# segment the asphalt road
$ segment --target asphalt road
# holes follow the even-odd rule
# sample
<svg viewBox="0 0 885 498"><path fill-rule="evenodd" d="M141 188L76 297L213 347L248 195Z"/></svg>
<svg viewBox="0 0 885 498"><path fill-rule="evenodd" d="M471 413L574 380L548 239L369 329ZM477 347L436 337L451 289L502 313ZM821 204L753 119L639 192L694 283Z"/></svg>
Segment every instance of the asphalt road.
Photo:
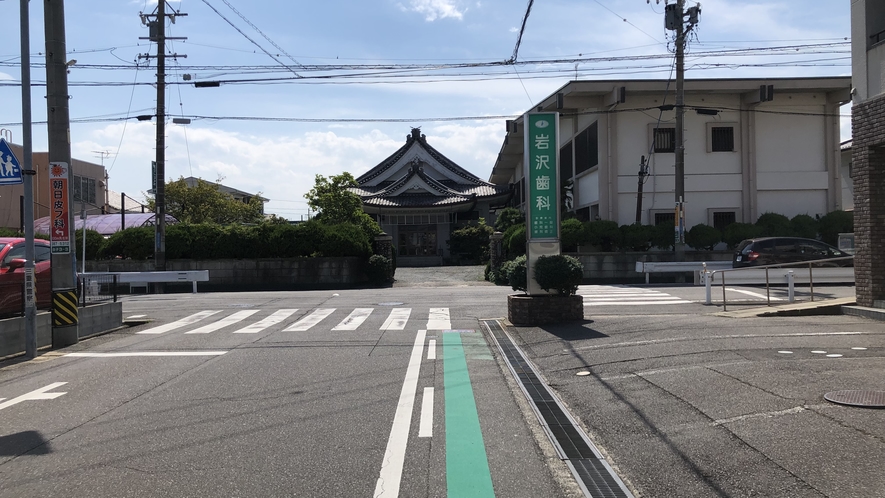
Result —
<svg viewBox="0 0 885 498"><path fill-rule="evenodd" d="M393 288L338 291L154 295L127 297L123 316L143 323L23 362L0 362L0 496L423 496L580 497L578 485L556 453L480 320L506 317L506 289L482 282L480 267L454 269L399 269ZM715 315L722 305L706 305L702 286L583 286L585 322L542 327L505 327L636 497L791 496L884 497L885 411L830 404L822 394L840 389L882 389L885 330L881 322L845 316L734 319ZM729 307L763 306L765 289L728 288ZM852 287L815 287L815 299L853 295Z"/></svg>

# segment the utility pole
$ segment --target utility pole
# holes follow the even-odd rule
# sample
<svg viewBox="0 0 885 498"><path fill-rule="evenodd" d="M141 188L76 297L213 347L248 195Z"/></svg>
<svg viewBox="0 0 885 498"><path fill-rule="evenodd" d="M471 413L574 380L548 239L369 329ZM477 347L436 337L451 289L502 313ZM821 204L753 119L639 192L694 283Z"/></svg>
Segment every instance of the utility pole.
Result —
<svg viewBox="0 0 885 498"><path fill-rule="evenodd" d="M185 37L167 37L165 33L166 11L166 0L160 0L154 14L140 14L143 23L149 27L149 40L157 43L157 103L156 126L155 221L155 271L166 271L166 259L165 236L166 231L165 180L165 72L166 49L165 45L167 40L185 40ZM187 16L174 10L169 16L174 24L176 16ZM163 283L156 283L156 290L162 293ZM139 58L149 59L151 55L140 55ZM186 55L172 54L172 57L186 57Z"/></svg>
<svg viewBox="0 0 885 498"><path fill-rule="evenodd" d="M635 224L641 224L642 203L643 189L645 181L645 177L648 176L648 165L645 156L641 156L640 168L638 174L637 203Z"/></svg>
<svg viewBox="0 0 885 498"><path fill-rule="evenodd" d="M684 179L685 175L684 164L684 55L687 35L698 22L701 10L699 5L690 8L686 11L684 7L685 0L677 0L673 5L665 0L665 29L675 31L676 87L675 110L676 114L675 133L675 222L674 238L675 260L684 262L685 254L685 198Z"/></svg>
<svg viewBox="0 0 885 498"><path fill-rule="evenodd" d="M34 218L33 203L33 177L36 172L32 169L32 121L29 30L29 0L21 0L20 5L21 37L21 66L23 147L22 170L24 195L23 200L23 229L26 241L25 258L25 350L26 358L31 359L35 358L37 353L35 289L36 285L35 278Z"/></svg>
<svg viewBox="0 0 885 498"><path fill-rule="evenodd" d="M64 0L44 0L44 30L46 41L47 105L50 193L52 197L51 214L52 218L51 233L52 325L52 348L60 348L77 343L79 339L78 300L76 286L76 272L74 242L74 216L71 208L72 190L69 102L67 74L70 63L66 61L66 45L64 7Z"/></svg>

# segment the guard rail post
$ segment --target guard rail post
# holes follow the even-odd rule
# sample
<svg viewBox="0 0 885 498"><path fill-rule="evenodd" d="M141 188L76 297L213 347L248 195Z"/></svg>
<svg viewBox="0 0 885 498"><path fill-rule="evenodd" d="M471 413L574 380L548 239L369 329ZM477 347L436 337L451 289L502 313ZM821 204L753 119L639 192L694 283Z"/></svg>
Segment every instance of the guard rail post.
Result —
<svg viewBox="0 0 885 498"><path fill-rule="evenodd" d="M725 284L725 272L721 273L722 284L723 306L723 311L727 311L726 297Z"/></svg>
<svg viewBox="0 0 885 498"><path fill-rule="evenodd" d="M712 279L713 273L709 271L705 271L705 280L706 300L706 304L711 306L712 302L711 294L712 290Z"/></svg>
<svg viewBox="0 0 885 498"><path fill-rule="evenodd" d="M809 278L810 288L811 300L813 303L814 299L814 292L813 275L812 264L810 263L808 264L809 272Z"/></svg>
<svg viewBox="0 0 885 498"><path fill-rule="evenodd" d="M794 273L791 269L787 273L788 288L788 292L789 302L792 303L795 301L794 282Z"/></svg>

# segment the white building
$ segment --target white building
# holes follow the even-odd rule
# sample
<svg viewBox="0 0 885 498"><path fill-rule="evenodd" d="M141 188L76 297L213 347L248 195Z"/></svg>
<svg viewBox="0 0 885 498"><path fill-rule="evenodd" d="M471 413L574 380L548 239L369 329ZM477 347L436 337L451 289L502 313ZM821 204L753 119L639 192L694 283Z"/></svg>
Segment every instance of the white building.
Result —
<svg viewBox="0 0 885 498"><path fill-rule="evenodd" d="M839 118L840 106L850 101L851 77L830 77L824 78L754 79L706 79L685 81L685 187L686 229L701 223L722 228L733 222L755 222L761 213L772 212L792 217L798 214L820 215L852 205L849 199L843 199ZM560 176L563 186L573 181L573 205L569 207L582 220L613 220L622 225L636 222L640 159L644 156L648 165L638 218L645 225L674 220L675 194L675 84L664 80L620 80L616 81L572 81L541 102L532 111L560 112ZM520 205L525 191L523 177L523 117L508 123L507 135L489 180L495 184L516 184L515 205Z"/></svg>

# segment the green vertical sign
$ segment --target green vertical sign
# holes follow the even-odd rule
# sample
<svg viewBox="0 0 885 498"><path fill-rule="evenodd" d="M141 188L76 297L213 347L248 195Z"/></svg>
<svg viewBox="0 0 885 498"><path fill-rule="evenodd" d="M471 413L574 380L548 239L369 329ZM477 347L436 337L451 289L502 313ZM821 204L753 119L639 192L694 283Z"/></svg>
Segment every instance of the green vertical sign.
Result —
<svg viewBox="0 0 885 498"><path fill-rule="evenodd" d="M525 153L525 172L527 197L526 204L528 219L528 240L559 239L559 156L558 135L559 113L530 113L526 116Z"/></svg>

